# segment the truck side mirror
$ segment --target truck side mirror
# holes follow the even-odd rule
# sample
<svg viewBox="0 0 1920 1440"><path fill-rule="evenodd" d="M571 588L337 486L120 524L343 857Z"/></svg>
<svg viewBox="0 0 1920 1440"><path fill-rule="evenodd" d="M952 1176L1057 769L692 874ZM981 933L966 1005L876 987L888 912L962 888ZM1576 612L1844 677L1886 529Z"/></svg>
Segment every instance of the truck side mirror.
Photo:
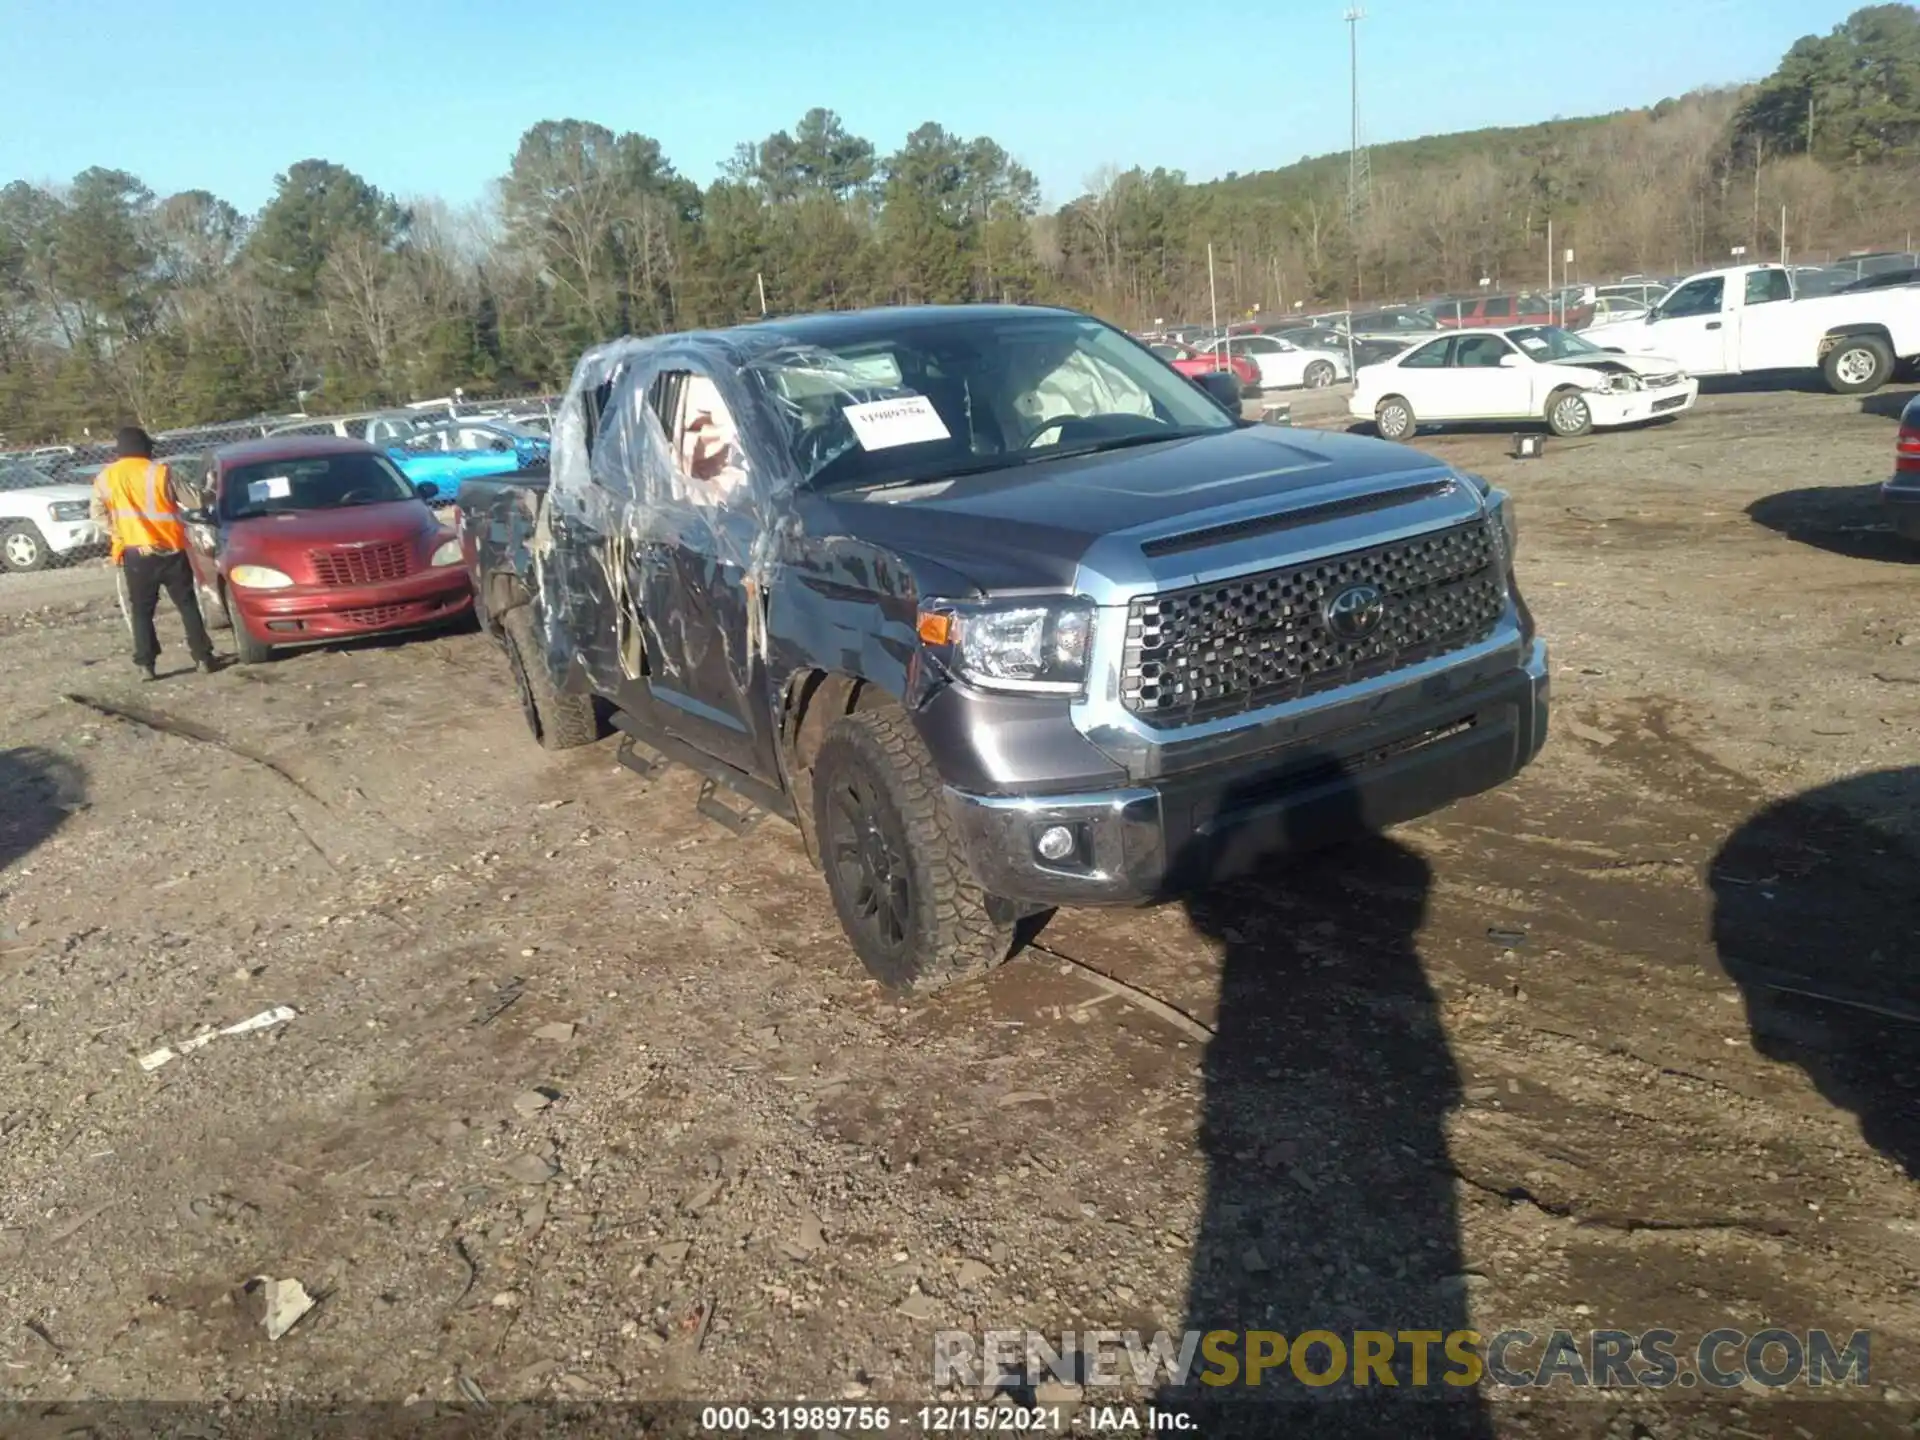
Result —
<svg viewBox="0 0 1920 1440"><path fill-rule="evenodd" d="M421 481L414 486L417 497L424 501L432 501L439 493L439 487L434 481Z"/></svg>
<svg viewBox="0 0 1920 1440"><path fill-rule="evenodd" d="M1229 370L1207 371L1192 378L1193 382L1238 418L1243 398L1243 390L1239 378Z"/></svg>

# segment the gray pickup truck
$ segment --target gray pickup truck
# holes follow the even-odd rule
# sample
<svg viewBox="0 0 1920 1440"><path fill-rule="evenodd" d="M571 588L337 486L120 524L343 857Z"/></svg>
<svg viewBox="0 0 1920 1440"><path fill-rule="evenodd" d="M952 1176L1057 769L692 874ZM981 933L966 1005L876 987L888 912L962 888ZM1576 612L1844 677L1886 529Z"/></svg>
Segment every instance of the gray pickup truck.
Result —
<svg viewBox="0 0 1920 1440"><path fill-rule="evenodd" d="M1189 382L1114 327L1063 309L972 306L841 313L608 343L582 357L556 419L550 473L471 480L460 490L460 523L484 625L502 641L533 734L555 750L621 732L620 759L643 774L670 760L701 773L700 807L736 829L765 812L796 823L859 958L888 985L929 989L1005 960L1019 919L1055 906L1146 903L1292 852L1414 817L1509 779L1536 755L1547 733L1548 655L1513 581L1514 519L1506 494L1414 450L1358 436L1247 424L1224 376Z"/></svg>

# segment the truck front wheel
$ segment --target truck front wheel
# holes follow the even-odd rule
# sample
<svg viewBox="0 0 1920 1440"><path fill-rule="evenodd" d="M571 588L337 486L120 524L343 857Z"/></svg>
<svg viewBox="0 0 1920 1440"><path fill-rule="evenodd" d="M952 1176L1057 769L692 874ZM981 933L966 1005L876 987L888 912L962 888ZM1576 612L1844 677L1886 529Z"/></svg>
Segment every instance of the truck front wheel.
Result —
<svg viewBox="0 0 1920 1440"><path fill-rule="evenodd" d="M814 813L821 860L839 919L858 957L876 979L894 990L926 992L991 969L1008 958L1014 930L1013 907L982 890L972 876L936 770L909 718L896 708L855 713L835 722L825 736L813 770Z"/></svg>
<svg viewBox="0 0 1920 1440"><path fill-rule="evenodd" d="M503 639L516 691L529 729L545 750L556 751L587 745L599 738L598 719L590 696L568 694L555 685L548 670L527 606L521 606L507 613L502 626Z"/></svg>
<svg viewBox="0 0 1920 1440"><path fill-rule="evenodd" d="M1572 389L1563 389L1550 396L1545 415L1548 426L1554 435L1564 438L1578 437L1587 433L1592 427L1591 409L1579 391Z"/></svg>
<svg viewBox="0 0 1920 1440"><path fill-rule="evenodd" d="M1867 393L1879 389L1885 382L1893 369L1893 354L1885 342L1873 336L1852 336L1839 339L1822 359L1822 371L1829 388L1839 394Z"/></svg>

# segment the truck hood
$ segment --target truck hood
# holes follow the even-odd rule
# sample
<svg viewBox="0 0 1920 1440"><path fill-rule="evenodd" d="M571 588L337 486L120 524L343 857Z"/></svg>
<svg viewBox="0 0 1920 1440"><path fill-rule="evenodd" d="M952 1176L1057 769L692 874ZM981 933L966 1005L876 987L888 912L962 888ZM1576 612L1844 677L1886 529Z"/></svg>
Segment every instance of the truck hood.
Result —
<svg viewBox="0 0 1920 1440"><path fill-rule="evenodd" d="M1580 338L1603 348L1616 348L1628 354L1651 355L1658 344L1655 326L1644 320L1629 320L1592 326L1580 332Z"/></svg>
<svg viewBox="0 0 1920 1440"><path fill-rule="evenodd" d="M1632 354L1611 354L1559 360L1551 363L1576 368L1605 368L1621 367L1643 376L1673 374L1681 369L1678 362L1663 356L1636 353Z"/></svg>
<svg viewBox="0 0 1920 1440"><path fill-rule="evenodd" d="M983 591L1064 589L1072 585L1078 565L1097 540L1178 517L1202 526L1209 512L1376 476L1381 478L1439 468L1437 461L1409 448L1362 436L1269 426L1252 426L1211 435L877 491L835 495L827 502L837 513L835 527L901 553L937 561L974 581Z"/></svg>
<svg viewBox="0 0 1920 1440"><path fill-rule="evenodd" d="M48 484L7 491L0 491L0 513L27 514L29 507L36 508L54 503L90 500L92 493L91 486L75 484Z"/></svg>

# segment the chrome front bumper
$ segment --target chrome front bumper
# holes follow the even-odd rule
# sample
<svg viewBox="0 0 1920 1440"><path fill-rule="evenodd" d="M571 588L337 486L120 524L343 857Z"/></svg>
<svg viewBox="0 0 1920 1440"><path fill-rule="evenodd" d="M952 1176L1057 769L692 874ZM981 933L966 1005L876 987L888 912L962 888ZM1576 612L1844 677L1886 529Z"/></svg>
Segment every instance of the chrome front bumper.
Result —
<svg viewBox="0 0 1920 1440"><path fill-rule="evenodd" d="M1267 858L1310 849L1416 817L1507 781L1537 755L1547 734L1550 683L1547 644L1535 638L1522 665L1479 687L1305 744L1286 745L1196 768L1146 785L1093 793L1001 796L946 790L976 878L990 893L1039 906L1144 903L1246 871ZM1041 832L1063 825L1075 835L1074 853L1061 863L1043 860L1035 847Z"/></svg>

